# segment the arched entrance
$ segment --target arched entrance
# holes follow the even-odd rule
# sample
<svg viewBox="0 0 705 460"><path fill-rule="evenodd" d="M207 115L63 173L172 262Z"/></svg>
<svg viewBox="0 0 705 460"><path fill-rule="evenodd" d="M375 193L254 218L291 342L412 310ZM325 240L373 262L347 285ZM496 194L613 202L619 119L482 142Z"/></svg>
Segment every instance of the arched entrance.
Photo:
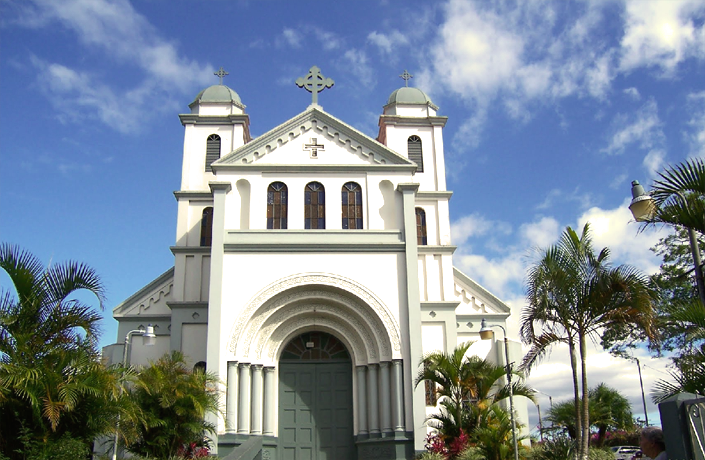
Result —
<svg viewBox="0 0 705 460"><path fill-rule="evenodd" d="M310 331L293 338L286 346L281 354L279 364L279 441L280 459L285 460L318 460L329 459L352 460L355 456L355 447L353 435L352 362L348 350L335 336L321 331Z"/></svg>

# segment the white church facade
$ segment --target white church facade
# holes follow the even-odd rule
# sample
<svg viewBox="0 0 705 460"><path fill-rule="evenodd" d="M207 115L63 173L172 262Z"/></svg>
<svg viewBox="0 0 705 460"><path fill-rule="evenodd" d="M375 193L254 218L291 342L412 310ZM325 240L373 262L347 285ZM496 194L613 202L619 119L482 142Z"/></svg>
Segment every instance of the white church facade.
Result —
<svg viewBox="0 0 705 460"><path fill-rule="evenodd" d="M262 438L262 459L409 459L424 448L427 415L436 410L423 385L413 386L423 354L437 350L450 351L461 342L476 341L473 351L504 366L503 341L479 342L480 319L506 326L510 308L452 265L449 206L452 193L446 189L443 132L447 119L421 90L405 85L391 94L379 119L379 134L375 140L323 110L317 100L319 92L333 84L314 67L306 78L296 82L314 94L310 107L255 139L250 137L249 118L237 92L220 83L203 90L180 117L185 130L181 188L174 193L178 207L174 266L114 309L113 316L119 322L118 341L129 331L152 324L157 335L156 346L147 347L133 340L130 363L143 365L172 350L181 350L192 363L216 374L221 381L223 409L214 443L221 458L254 436ZM105 348L105 357L114 362L122 358L122 342ZM518 343L510 342L510 359L518 363L522 354ZM520 421L527 423L526 403L517 398Z"/></svg>

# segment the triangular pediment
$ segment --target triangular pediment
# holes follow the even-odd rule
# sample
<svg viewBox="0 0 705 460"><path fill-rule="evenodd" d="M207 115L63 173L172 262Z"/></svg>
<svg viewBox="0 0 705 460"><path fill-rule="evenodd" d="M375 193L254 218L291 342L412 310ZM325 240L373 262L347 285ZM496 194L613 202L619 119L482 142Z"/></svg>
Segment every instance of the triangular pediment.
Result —
<svg viewBox="0 0 705 460"><path fill-rule="evenodd" d="M113 309L113 317L118 318L138 316L167 316L171 314L171 310L166 303L171 301L173 296L174 272L174 268L172 267L150 283L138 291Z"/></svg>
<svg viewBox="0 0 705 460"><path fill-rule="evenodd" d="M417 166L405 157L322 110L315 105L298 115L221 158L212 164L213 170L218 171L240 168L253 168L273 166L299 168L303 166L309 168L350 166L354 168L370 168L389 167L414 172ZM310 147L315 144L323 147Z"/></svg>
<svg viewBox="0 0 705 460"><path fill-rule="evenodd" d="M495 315L508 316L511 312L510 307L475 281L454 267L453 271L454 275L454 291L456 298L460 303L456 311L457 314L468 315Z"/></svg>

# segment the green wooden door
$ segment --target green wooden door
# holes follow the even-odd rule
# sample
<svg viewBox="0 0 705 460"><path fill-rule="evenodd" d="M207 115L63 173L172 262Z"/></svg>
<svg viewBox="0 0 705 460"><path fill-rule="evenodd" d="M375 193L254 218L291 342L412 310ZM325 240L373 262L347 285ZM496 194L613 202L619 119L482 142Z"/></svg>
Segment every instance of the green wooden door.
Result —
<svg viewBox="0 0 705 460"><path fill-rule="evenodd" d="M281 460L350 460L354 458L352 395L352 363L348 361L338 362L280 361L279 372L279 450Z"/></svg>

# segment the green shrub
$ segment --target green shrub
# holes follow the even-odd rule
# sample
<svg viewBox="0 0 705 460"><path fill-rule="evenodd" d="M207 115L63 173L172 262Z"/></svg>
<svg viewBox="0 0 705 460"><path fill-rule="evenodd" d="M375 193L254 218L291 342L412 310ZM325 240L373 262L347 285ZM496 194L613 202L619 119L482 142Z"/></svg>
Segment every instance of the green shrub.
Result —
<svg viewBox="0 0 705 460"><path fill-rule="evenodd" d="M67 434L56 440L50 440L44 444L35 443L28 456L28 460L84 460L89 458L90 450L85 441L74 438Z"/></svg>
<svg viewBox="0 0 705 460"><path fill-rule="evenodd" d="M588 455L588 460L614 460L614 454L608 449L590 448Z"/></svg>
<svg viewBox="0 0 705 460"><path fill-rule="evenodd" d="M417 456L415 460L445 460L445 456L443 454L430 452L425 452Z"/></svg>

